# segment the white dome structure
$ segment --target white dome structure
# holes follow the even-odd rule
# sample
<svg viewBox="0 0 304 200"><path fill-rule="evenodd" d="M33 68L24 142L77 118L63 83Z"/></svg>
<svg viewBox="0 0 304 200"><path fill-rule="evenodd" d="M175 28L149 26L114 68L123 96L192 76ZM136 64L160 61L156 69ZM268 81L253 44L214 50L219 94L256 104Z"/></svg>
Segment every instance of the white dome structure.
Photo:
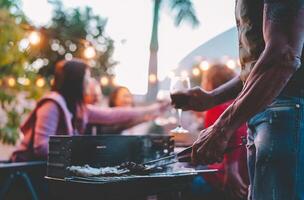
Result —
<svg viewBox="0 0 304 200"><path fill-rule="evenodd" d="M195 49L186 56L179 62L179 66L177 71L188 69L190 69L201 60L205 59L208 60L220 60L224 58L234 59L238 59L239 55L238 54L238 35L236 27L234 27L218 35L206 42L201 45Z"/></svg>
<svg viewBox="0 0 304 200"><path fill-rule="evenodd" d="M238 35L236 27L233 27L228 30L218 35L204 43L192 51L181 60L178 65L178 68L174 70L175 74L182 74L183 71L186 71L188 74L191 73L192 67L197 64L204 60L209 62L218 61L227 63L232 60L237 65L238 65L237 61L239 57L238 50ZM167 76L164 80L159 83L159 89L169 89L170 80Z"/></svg>

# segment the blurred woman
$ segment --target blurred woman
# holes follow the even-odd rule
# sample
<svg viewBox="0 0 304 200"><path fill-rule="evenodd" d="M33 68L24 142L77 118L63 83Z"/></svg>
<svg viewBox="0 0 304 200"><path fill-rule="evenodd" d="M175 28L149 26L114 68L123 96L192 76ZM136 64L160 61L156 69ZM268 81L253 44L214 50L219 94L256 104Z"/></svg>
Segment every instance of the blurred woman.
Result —
<svg viewBox="0 0 304 200"><path fill-rule="evenodd" d="M118 86L120 87L115 88L113 92L110 94L109 99L109 107L133 107L134 105L134 100L133 96L129 90L128 88L122 86Z"/></svg>
<svg viewBox="0 0 304 200"><path fill-rule="evenodd" d="M114 91L110 94L109 99L109 107L119 107L132 108L132 107L136 108L135 106L134 99L132 94L127 87L120 86L114 89ZM149 133L149 131L152 125L152 122L147 122L132 127L128 129L121 131L121 134L124 135L143 135Z"/></svg>
<svg viewBox="0 0 304 200"><path fill-rule="evenodd" d="M246 132L247 128L244 124L243 126L239 128L234 136L229 143L229 147L233 149L231 152L225 154L223 162L213 165L209 165L209 168L215 168L223 171L225 173L218 173L213 176L206 176L205 178L214 186L218 189L224 190L226 194L229 193L231 197L230 199L246 199L247 195L248 179L247 171L246 150L245 145L235 149L232 148L238 147L243 142L241 138L246 138ZM218 64L213 66L207 71L203 75L202 86L205 90L210 91L216 88L232 79L235 75L234 71L224 65ZM226 109L233 101L230 101L223 104L216 106L209 110L205 114L205 126L206 128L212 125L217 119Z"/></svg>
<svg viewBox="0 0 304 200"><path fill-rule="evenodd" d="M84 102L87 104L99 106L102 106L103 102L102 101L103 96L102 91L100 85L96 79L92 78L90 78L88 82L87 87L86 86L85 91Z"/></svg>
<svg viewBox="0 0 304 200"><path fill-rule="evenodd" d="M237 200L246 199L247 193L248 181L248 177L246 155L246 150L245 145L240 146L243 142L243 140L246 136L246 126L244 125L239 128L234 136L230 141L228 147L232 150L224 154L224 158L221 163L217 163L207 166L211 169L218 169L220 172L213 174L208 174L204 175L204 178L210 186L214 189L214 193L210 199L215 200ZM215 64L203 73L202 80L202 88L208 91L212 90L232 79L235 75L234 71L229 68L225 65L221 64ZM205 112L204 116L205 128L211 126L226 109L233 101L230 101L217 106Z"/></svg>
<svg viewBox="0 0 304 200"><path fill-rule="evenodd" d="M153 119L168 105L161 104L154 104L145 107L129 108L102 108L92 105L88 105L84 103L84 90L90 78L90 72L87 64L81 60L77 59L67 61L62 61L58 62L55 68L55 80L51 92L47 94L38 102L36 107L31 113L25 122L21 126L21 130L24 134L24 138L17 151L14 152L11 158L12 161L43 160L47 159L49 136L57 134L72 135L83 134L87 123L111 125L122 124L127 126L136 124Z"/></svg>

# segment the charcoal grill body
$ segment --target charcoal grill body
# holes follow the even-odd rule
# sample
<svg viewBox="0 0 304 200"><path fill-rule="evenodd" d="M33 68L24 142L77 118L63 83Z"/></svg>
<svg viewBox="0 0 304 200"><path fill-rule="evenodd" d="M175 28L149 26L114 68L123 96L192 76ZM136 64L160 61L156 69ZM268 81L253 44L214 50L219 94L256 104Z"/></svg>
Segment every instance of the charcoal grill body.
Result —
<svg viewBox="0 0 304 200"><path fill-rule="evenodd" d="M95 200L132 200L145 199L146 196L155 195L167 200L176 200L180 199L181 191L189 190L193 179L198 174L194 173L171 174L169 176L167 171L164 175L149 174L145 176L127 177L123 180L118 177L113 177L106 180L97 179L92 178L88 179L75 177L66 170L66 167L73 165L81 166L87 164L93 167L102 167L118 165L126 161L132 161L137 163L141 163L168 155L174 151L174 142L170 136L148 135L150 136L104 136L54 136L50 138L49 153L46 178L49 187L50 199Z"/></svg>
<svg viewBox="0 0 304 200"><path fill-rule="evenodd" d="M90 165L92 167L102 167L119 165L123 162L130 161L138 163L142 163L160 157L168 155L174 150L174 143L171 136L166 136L155 135L135 136L104 135L103 135L101 136L51 136L49 143L49 152L47 166L47 176L57 178L66 178L70 175L66 168L73 165L82 166L86 164Z"/></svg>

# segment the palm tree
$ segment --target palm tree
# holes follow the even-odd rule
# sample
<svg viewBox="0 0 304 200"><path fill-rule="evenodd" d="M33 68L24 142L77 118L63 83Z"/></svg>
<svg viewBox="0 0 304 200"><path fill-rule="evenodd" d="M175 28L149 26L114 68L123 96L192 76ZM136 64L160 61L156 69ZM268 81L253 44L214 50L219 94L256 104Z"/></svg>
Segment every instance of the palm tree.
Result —
<svg viewBox="0 0 304 200"><path fill-rule="evenodd" d="M182 21L186 21L190 22L193 26L193 27L199 24L199 22L195 13L191 0L152 0L154 1L153 20L152 31L150 45L149 71L148 89L147 100L147 101L151 101L155 99L158 89L158 82L156 81L150 81L150 77L155 76L153 77L157 77L157 67L158 59L157 61L158 45L158 33L159 15L161 8L162 4L166 2L170 3L170 10L175 11L176 15L174 19L176 27L180 25Z"/></svg>

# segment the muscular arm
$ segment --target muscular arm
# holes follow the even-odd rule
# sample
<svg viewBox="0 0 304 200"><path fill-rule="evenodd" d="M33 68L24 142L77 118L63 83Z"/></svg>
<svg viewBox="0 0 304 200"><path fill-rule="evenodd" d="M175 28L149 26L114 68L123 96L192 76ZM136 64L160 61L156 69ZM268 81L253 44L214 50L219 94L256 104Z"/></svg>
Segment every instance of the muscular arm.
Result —
<svg viewBox="0 0 304 200"><path fill-rule="evenodd" d="M239 95L231 105L219 118L214 125L202 131L197 141L194 143L192 153L192 161L195 163L199 162L205 164L221 161L229 140L238 128L251 117L260 111L266 106L272 102L274 98L278 96L289 80L299 67L301 63L300 58L302 52L304 40L304 7L296 0L270 0L264 4L263 35L265 42L265 48L247 79L243 89Z"/></svg>
<svg viewBox="0 0 304 200"><path fill-rule="evenodd" d="M243 84L239 76L237 76L228 82L215 89L211 92L211 94L214 98L215 105L218 105L228 101L237 97L237 96L241 91L243 87Z"/></svg>
<svg viewBox="0 0 304 200"><path fill-rule="evenodd" d="M271 103L274 98L278 96L293 74L299 68L301 63L300 59L304 41L304 6L295 0L289 1L284 0L280 1L271 0L264 3L264 24L263 28L264 38L266 46L263 52L249 76L241 93L234 102L223 114L216 123L222 132L226 132L229 139L231 133L251 117L260 111L266 106Z"/></svg>
<svg viewBox="0 0 304 200"><path fill-rule="evenodd" d="M171 95L172 103L176 108L180 108L184 110L204 111L211 108L215 106L223 103L236 97L242 89L243 84L240 78L241 77L235 77L235 78L224 84L214 90L210 92L206 91L199 87L195 87L185 92L183 91L172 94Z"/></svg>

